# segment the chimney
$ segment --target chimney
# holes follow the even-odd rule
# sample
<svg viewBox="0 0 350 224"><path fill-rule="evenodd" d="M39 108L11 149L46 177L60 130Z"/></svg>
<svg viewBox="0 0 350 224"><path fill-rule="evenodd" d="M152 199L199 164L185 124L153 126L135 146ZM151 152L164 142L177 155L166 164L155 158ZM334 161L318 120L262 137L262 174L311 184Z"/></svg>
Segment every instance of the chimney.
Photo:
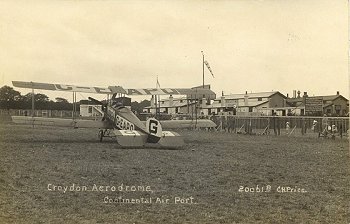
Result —
<svg viewBox="0 0 350 224"><path fill-rule="evenodd" d="M304 92L303 98L304 97L308 97L307 92Z"/></svg>
<svg viewBox="0 0 350 224"><path fill-rule="evenodd" d="M296 98L296 90L293 90L293 98Z"/></svg>
<svg viewBox="0 0 350 224"><path fill-rule="evenodd" d="M169 107L172 107L173 105L173 97L171 94L169 97Z"/></svg>
<svg viewBox="0 0 350 224"><path fill-rule="evenodd" d="M247 106L248 106L248 97L247 90L244 96L244 105Z"/></svg>
<svg viewBox="0 0 350 224"><path fill-rule="evenodd" d="M225 97L223 96L221 96L221 107L225 107L226 105L225 101Z"/></svg>
<svg viewBox="0 0 350 224"><path fill-rule="evenodd" d="M151 100L151 108L155 108L155 102L154 95L152 95Z"/></svg>
<svg viewBox="0 0 350 224"><path fill-rule="evenodd" d="M298 95L297 98L300 98L300 93L301 93L299 89L297 92Z"/></svg>
<svg viewBox="0 0 350 224"><path fill-rule="evenodd" d="M289 94L287 92L287 98L289 98Z"/></svg>
<svg viewBox="0 0 350 224"><path fill-rule="evenodd" d="M202 103L201 108L203 109L207 104L207 99L206 98L202 98Z"/></svg>
<svg viewBox="0 0 350 224"><path fill-rule="evenodd" d="M337 95L340 95L339 91L337 91Z"/></svg>

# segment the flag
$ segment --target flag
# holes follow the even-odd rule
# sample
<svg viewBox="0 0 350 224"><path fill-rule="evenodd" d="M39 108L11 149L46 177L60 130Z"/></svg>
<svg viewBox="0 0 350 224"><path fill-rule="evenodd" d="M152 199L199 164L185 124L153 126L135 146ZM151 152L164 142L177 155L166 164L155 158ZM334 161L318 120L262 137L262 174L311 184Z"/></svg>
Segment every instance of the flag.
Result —
<svg viewBox="0 0 350 224"><path fill-rule="evenodd" d="M160 88L160 84L158 79L158 75L157 78L156 88Z"/></svg>
<svg viewBox="0 0 350 224"><path fill-rule="evenodd" d="M207 67L214 79L214 75L210 67L208 62L206 61L204 61L204 63Z"/></svg>

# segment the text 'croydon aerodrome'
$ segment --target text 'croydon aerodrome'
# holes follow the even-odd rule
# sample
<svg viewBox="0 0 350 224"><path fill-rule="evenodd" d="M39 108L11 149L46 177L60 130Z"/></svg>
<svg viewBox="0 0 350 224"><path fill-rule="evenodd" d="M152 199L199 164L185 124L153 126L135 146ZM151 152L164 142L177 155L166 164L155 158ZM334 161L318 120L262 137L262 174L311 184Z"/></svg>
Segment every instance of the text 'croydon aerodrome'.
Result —
<svg viewBox="0 0 350 224"><path fill-rule="evenodd" d="M50 191L56 191L64 193L69 192L85 192L89 191L96 192L148 192L153 193L153 191L150 186L140 185L126 185L122 183L123 184L115 185L100 185L94 184L90 186L83 185L79 185L74 183L70 185L57 185L49 183L47 186L47 190Z"/></svg>

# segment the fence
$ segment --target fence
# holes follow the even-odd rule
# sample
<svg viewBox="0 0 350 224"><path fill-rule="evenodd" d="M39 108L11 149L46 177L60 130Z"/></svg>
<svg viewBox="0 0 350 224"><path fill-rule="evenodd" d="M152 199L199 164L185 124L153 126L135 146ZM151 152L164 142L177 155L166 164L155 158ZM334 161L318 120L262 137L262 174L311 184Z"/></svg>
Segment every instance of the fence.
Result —
<svg viewBox="0 0 350 224"><path fill-rule="evenodd" d="M347 133L349 128L349 117L317 117L295 116L256 116L252 117L232 115L217 115L209 117L217 126L217 130L237 133L258 134L274 134L278 135L285 134L291 135L302 134L300 135L315 133L317 134L323 131L325 122L330 126L335 126L337 130L337 133ZM73 117L73 111L65 110L34 110L34 116L39 117L46 117L69 118ZM9 110L0 110L0 115L23 116L32 116L32 110L27 110L11 109ZM79 112L77 111L74 116L79 118Z"/></svg>
<svg viewBox="0 0 350 224"><path fill-rule="evenodd" d="M336 127L337 133L346 133L349 128L349 117L317 117L295 116L270 116L248 117L244 116L224 115L218 115L214 116L211 116L211 120L217 124L217 130L222 130L231 131L235 133L262 134L268 134L272 132L277 135L284 134L299 134L318 133L324 130L325 126Z"/></svg>
<svg viewBox="0 0 350 224"><path fill-rule="evenodd" d="M73 115L73 111L69 110L34 110L34 117L42 117L65 118L72 117ZM20 109L13 109L7 110L1 109L0 111L0 115L20 116L32 116L32 110L30 109L26 110ZM75 113L75 117L78 117L79 115L79 111L76 111Z"/></svg>

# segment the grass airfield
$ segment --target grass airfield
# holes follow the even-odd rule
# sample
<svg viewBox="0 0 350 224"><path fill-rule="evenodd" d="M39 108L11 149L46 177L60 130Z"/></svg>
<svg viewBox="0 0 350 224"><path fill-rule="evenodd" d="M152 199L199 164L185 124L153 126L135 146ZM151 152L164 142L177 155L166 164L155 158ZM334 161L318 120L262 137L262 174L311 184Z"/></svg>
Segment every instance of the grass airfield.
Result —
<svg viewBox="0 0 350 224"><path fill-rule="evenodd" d="M181 149L162 149L158 147L136 148L121 148L110 138L101 143L97 139L97 130L77 129L16 125L4 121L0 125L0 223L348 223L350 191L349 184L349 144L347 138L332 140L312 137L262 136L251 136L234 134L184 130L178 132L185 137L186 146ZM106 201L106 197L129 199L152 198L152 203L119 203ZM126 191L124 186L148 186L152 191ZM282 187L286 190L290 187L303 192L282 192ZM58 190L58 186L70 188L74 184L73 191ZM87 186L87 191L77 190L77 186ZM116 191L106 190L106 186L116 186ZM96 191L92 191L94 185L102 188ZM124 188L119 192L118 188L122 183ZM269 185L271 190L263 193Z"/></svg>

